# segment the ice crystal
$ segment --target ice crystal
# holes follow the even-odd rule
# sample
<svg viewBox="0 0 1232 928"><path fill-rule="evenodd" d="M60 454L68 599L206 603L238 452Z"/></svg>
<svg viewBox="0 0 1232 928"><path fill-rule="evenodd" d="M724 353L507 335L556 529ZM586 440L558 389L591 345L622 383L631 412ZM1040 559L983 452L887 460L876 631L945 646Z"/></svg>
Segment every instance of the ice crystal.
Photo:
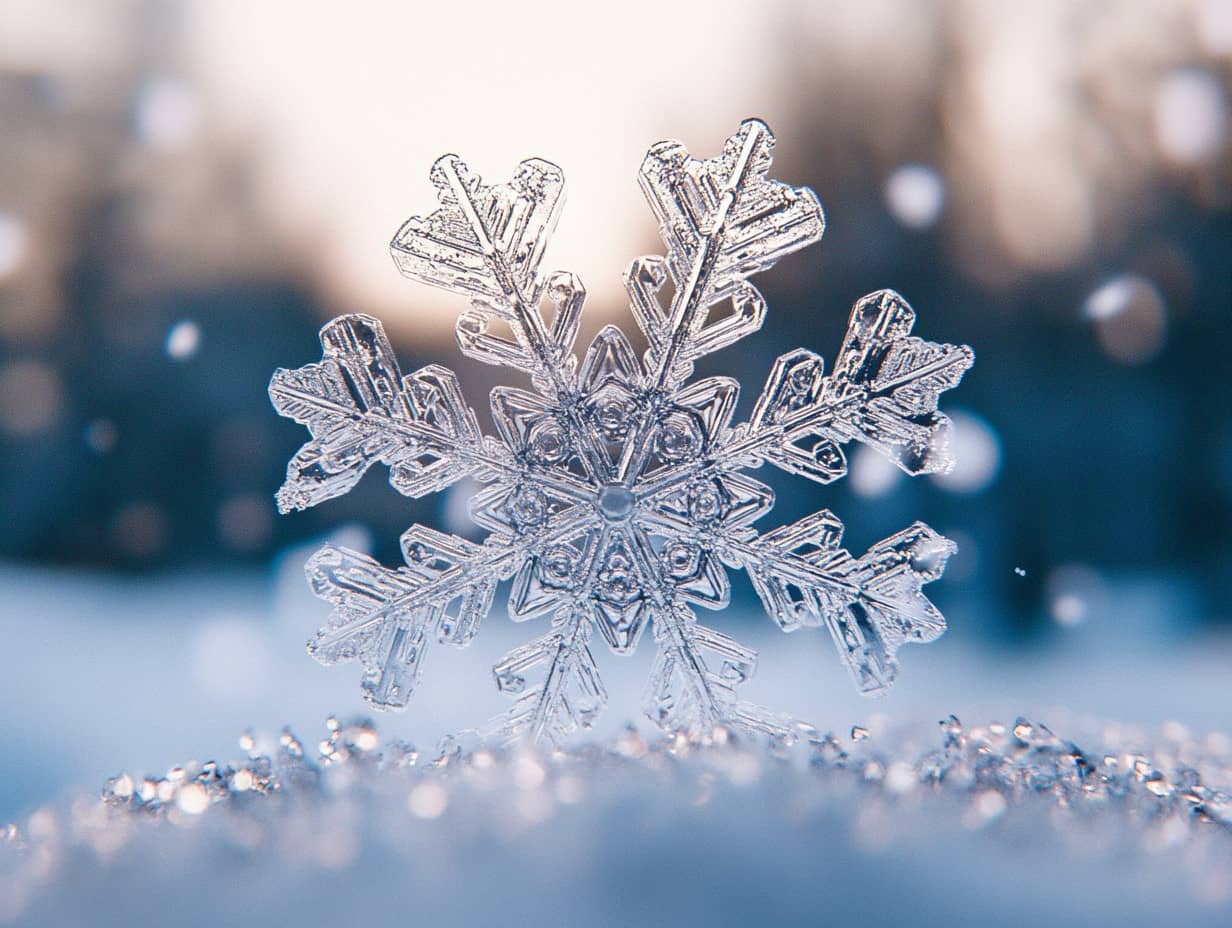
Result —
<svg viewBox="0 0 1232 928"><path fill-rule="evenodd" d="M997 925L1229 925L1232 887L1232 743L1222 732L1192 733L1172 722L1157 730L1077 718L1059 709L1050 726L1028 718L970 726L949 715L941 724L877 719L838 734L801 726L795 747L768 747L721 725L692 738L679 734L644 737L636 730L551 751L480 743L472 734L446 737L434 751L384 739L368 720L328 720L323 738L301 740L291 733L244 733L240 759L182 763L153 775L118 774L97 794L49 803L0 830L0 922L39 925L164 924L211 924L387 923L412 911L433 924L735 925L812 923L821 898L861 925L952 924L956 906L995 913ZM682 861L696 862L694 879L675 879ZM483 892L458 892L459 872ZM808 893L763 890L781 886L808 886ZM864 885L879 888L872 908Z"/></svg>
<svg viewBox="0 0 1232 928"><path fill-rule="evenodd" d="M912 338L914 312L901 296L885 289L857 301L832 373L824 374L822 357L802 347L776 359L748 422L732 423L739 385L727 376L690 381L694 361L761 328L767 304L747 278L822 237L825 217L813 191L767 179L774 137L763 123L750 119L712 160L696 160L676 141L653 145L640 168L641 186L658 219L667 254L637 258L624 276L633 314L650 347L640 359L621 330L609 325L595 337L579 365L572 351L586 292L573 273L540 273L540 262L563 200L563 172L543 159L522 161L509 184L486 185L455 155L445 155L430 170L441 207L405 223L392 240L392 256L403 274L471 299L455 330L463 354L529 375L533 390L496 386L489 397L497 435L485 437L452 372L435 364L403 376L379 321L364 315L345 315L323 327L323 361L274 374L269 393L278 411L308 426L314 438L293 457L277 501L283 511L305 508L348 492L376 460L388 466L394 489L417 498L469 477L482 486L470 501L470 515L488 534L481 544L415 524L401 538L406 565L393 570L360 553L328 545L311 558L306 569L314 592L334 605L334 613L308 647L321 663L360 660L365 698L377 709L406 707L432 641L466 646L492 606L500 581L512 580L508 611L516 622L550 614L550 631L509 653L494 668L497 686L517 702L494 726L496 736L558 742L592 722L607 700L589 644L593 629L615 653L632 652L648 625L658 649L647 691L647 714L668 730L704 730L721 723L784 739L793 735L789 721L735 695L756 667L756 652L696 620L693 606L721 609L730 601L727 568L745 568L771 617L786 631L825 625L860 690L875 693L892 683L900 644L937 638L945 622L920 589L939 576L954 544L918 522L855 557L841 546L842 523L827 509L761 535L753 525L773 507L772 489L745 473L767 464L825 484L846 473L845 442L864 441L912 475L948 470L947 419L937 411L938 393L955 386L974 358L970 349Z"/></svg>

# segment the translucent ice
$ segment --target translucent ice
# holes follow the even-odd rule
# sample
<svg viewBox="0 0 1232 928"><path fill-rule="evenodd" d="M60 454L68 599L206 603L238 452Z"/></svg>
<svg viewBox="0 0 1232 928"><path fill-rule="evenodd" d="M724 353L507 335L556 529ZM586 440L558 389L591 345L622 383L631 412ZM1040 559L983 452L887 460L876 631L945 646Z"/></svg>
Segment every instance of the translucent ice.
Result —
<svg viewBox="0 0 1232 928"><path fill-rule="evenodd" d="M277 501L283 510L305 508L349 491L375 461L387 465L394 488L411 497L436 492L467 476L481 485L469 512L488 535L481 544L415 525L402 538L405 566L390 569L357 552L327 546L307 564L312 589L335 609L308 649L321 662L361 661L364 698L380 709L406 706L432 643L467 645L505 579L514 620L551 616L547 633L507 654L494 668L497 686L517 701L493 731L559 743L594 720L607 699L590 646L593 631L616 653L633 651L648 626L657 650L644 708L668 730L708 730L720 723L787 740L795 736L789 720L736 697L756 666L756 652L697 622L694 608L722 609L729 601L728 567L746 569L769 614L785 630L824 625L861 691L878 692L892 683L900 644L934 639L946 625L920 589L939 576L955 546L919 522L856 556L841 546L842 523L826 509L762 535L753 525L773 507L772 489L746 473L767 464L825 484L846 474L845 443L863 442L912 475L947 470L947 419L936 410L940 392L955 386L974 359L969 347L930 343L913 336L914 311L897 293L882 290L858 300L831 374L809 349L796 349L775 361L749 422L732 422L739 385L727 376L690 381L694 361L759 329L767 304L747 278L822 237L825 219L814 192L768 179L774 137L763 123L750 119L711 160L695 159L676 141L652 146L640 170L641 185L659 222L667 254L637 258L625 276L632 312L650 347L640 359L620 329L604 327L577 362L573 344L586 291L569 272L541 273L540 264L563 198L561 169L537 158L520 163L510 184L487 185L454 155L443 156L430 171L441 205L432 215L409 219L393 238L392 255L402 274L469 298L455 331L466 355L529 375L533 390L497 386L490 397L497 436L484 436L451 371L435 365L403 375L378 320L360 314L340 317L322 329L323 361L274 374L269 393L278 411L308 426L313 438L293 458Z"/></svg>

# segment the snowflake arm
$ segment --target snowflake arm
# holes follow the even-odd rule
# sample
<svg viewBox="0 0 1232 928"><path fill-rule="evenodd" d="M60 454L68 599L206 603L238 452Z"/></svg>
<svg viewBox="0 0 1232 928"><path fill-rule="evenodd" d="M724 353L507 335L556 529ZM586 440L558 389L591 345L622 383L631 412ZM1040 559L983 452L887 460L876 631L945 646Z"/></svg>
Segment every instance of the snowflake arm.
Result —
<svg viewBox="0 0 1232 928"><path fill-rule="evenodd" d="M334 320L320 331L324 360L295 370L277 370L268 391L277 411L309 427L314 439L302 447L288 465L286 481L276 497L281 512L306 508L348 492L376 460L390 467L390 482L399 492L416 497L437 491L470 474L481 480L514 467L505 449L482 438L475 415L463 398L455 374L434 364L403 378L380 321L357 313Z"/></svg>
<svg viewBox="0 0 1232 928"><path fill-rule="evenodd" d="M655 389L687 379L694 358L726 346L761 327L766 304L746 278L768 268L784 256L819 240L824 230L824 214L815 194L807 188L798 188L767 179L775 137L760 120L746 120L716 159L694 159L680 142L664 141L650 148L639 175L643 190L660 223L660 231L668 250L664 258L642 258L635 262L626 278L635 317L650 343L648 366ZM725 298L732 298L732 316L710 323L707 310ZM669 276L677 289L668 312L662 311L657 292Z"/></svg>
<svg viewBox="0 0 1232 928"><path fill-rule="evenodd" d="M658 649L644 698L644 709L647 715L664 729L671 731L706 731L717 725L730 725L777 739L788 739L791 732L791 719L736 697L735 688L752 677L757 665L757 652L722 633L699 624L690 609L678 607L655 614L655 633Z"/></svg>
<svg viewBox="0 0 1232 928"><path fill-rule="evenodd" d="M597 666L587 643L594 620L582 603L575 603L558 610L549 633L508 653L493 668L498 690L517 699L513 708L494 722L490 731L501 740L525 738L559 744L576 731L589 727L607 704L607 694L600 679ZM528 685L527 674L540 667L546 668L541 683Z"/></svg>
<svg viewBox="0 0 1232 928"><path fill-rule="evenodd" d="M426 649L434 632L443 642L466 645L494 597L496 583L481 577L478 583L459 582L459 560L431 569L424 563L391 571L362 553L327 545L311 558L305 568L315 594L335 605L329 621L309 643L309 653L326 665L355 658L365 667L362 689L365 699L379 708L405 707L418 682ZM454 556L472 554L473 544L453 537ZM456 599L458 607L447 615L447 607Z"/></svg>
<svg viewBox="0 0 1232 928"><path fill-rule="evenodd" d="M668 731L706 731L719 724L729 724L776 738L790 738L790 719L738 698L735 688L752 677L757 665L757 652L718 631L699 625L689 603L713 609L725 608L730 602L730 584L715 551L692 537L667 534L657 549L651 537L657 526L653 517L648 517L643 526L633 530L631 551L643 588L649 595L657 653L644 698L645 713Z"/></svg>
<svg viewBox="0 0 1232 928"><path fill-rule="evenodd" d="M869 444L911 475L948 472L953 463L948 446L949 420L937 410L940 393L957 385L975 358L970 347L933 343L909 336L916 315L908 303L892 290L872 293L856 302L834 373L826 377L822 357L801 347L777 358L749 421L731 430L707 460L649 475L641 490L652 497L677 484L686 472L698 478L741 468L757 468L768 462L787 472L828 484L846 475L847 463L841 446L853 439Z"/></svg>
<svg viewBox="0 0 1232 928"><path fill-rule="evenodd" d="M831 512L824 510L755 539L734 539L723 544L726 558L745 568L769 615L787 632L802 627L826 625L841 658L861 692L872 694L886 690L894 681L897 666L894 652L907 641L929 642L945 631L944 619L922 592L922 585L938 578L956 546L920 522L872 546L862 557L856 558L839 546L843 525Z"/></svg>
<svg viewBox="0 0 1232 928"><path fill-rule="evenodd" d="M953 464L948 448L949 420L937 410L940 393L957 385L975 358L969 347L928 342L909 335L915 320L914 309L894 291L885 290L866 295L855 304L833 374L825 377L823 360L811 351L799 348L778 358L749 422L720 455L725 462L763 459L787 471L828 484L846 473L846 461L840 445L854 439L870 445L911 475L949 471ZM803 440L815 440L808 451L797 444Z"/></svg>
<svg viewBox="0 0 1232 928"><path fill-rule="evenodd" d="M765 318L766 302L746 278L773 265L782 257L819 240L824 230L824 214L815 194L807 188L796 188L767 178L775 137L761 120L746 120L716 159L693 159L682 144L668 140L651 147L639 173L642 189L659 221L667 255L637 258L625 276L632 311L650 346L646 357L649 408L658 413L675 388L690 376L694 359L727 346L759 329ZM620 474L640 473L652 452L650 441L657 419L654 415L642 417L634 440L626 446ZM659 293L670 278L675 288L669 309L664 310ZM711 308L727 297L731 302L731 313L712 320Z"/></svg>
<svg viewBox="0 0 1232 928"><path fill-rule="evenodd" d="M585 517L569 512L546 522L540 531L514 540L496 537L484 546L416 524L401 537L406 566L392 571L364 554L328 545L307 561L306 572L314 593L336 606L328 622L308 644L309 653L324 665L358 659L365 669L363 695L376 709L405 708L418 680L426 648L433 637L442 643L463 647L470 643L483 616L490 610L499 581L511 575L521 563L557 533L566 516L575 525L586 525Z"/></svg>
<svg viewBox="0 0 1232 928"><path fill-rule="evenodd" d="M463 351L489 363L508 364L542 377L551 385L560 387L582 301L567 293L569 280L557 281L554 288L568 310L567 339L554 341L536 307L542 292L537 273L540 260L556 224L563 199L564 179L559 167L537 158L521 162L510 185L486 185L455 155L445 155L434 164L430 176L437 190L441 208L427 217L411 217L390 243L395 263L404 275L472 298L475 309L460 318L456 330ZM498 320L508 323L516 338L512 343L487 331Z"/></svg>
<svg viewBox="0 0 1232 928"><path fill-rule="evenodd" d="M510 184L486 185L455 155L443 156L430 172L441 206L431 216L410 218L393 238L390 252L403 275L472 298L472 309L458 318L455 331L461 351L479 360L524 371L556 404L555 412L591 475L606 475L607 463L594 445L571 400L571 378L575 361L571 352L586 292L573 274L559 271L542 280L538 274L539 262L557 222L564 189L563 174L557 166L537 158L521 162ZM553 323L547 326L539 307L545 299L554 306ZM495 330L503 324L512 332L512 340L500 336Z"/></svg>

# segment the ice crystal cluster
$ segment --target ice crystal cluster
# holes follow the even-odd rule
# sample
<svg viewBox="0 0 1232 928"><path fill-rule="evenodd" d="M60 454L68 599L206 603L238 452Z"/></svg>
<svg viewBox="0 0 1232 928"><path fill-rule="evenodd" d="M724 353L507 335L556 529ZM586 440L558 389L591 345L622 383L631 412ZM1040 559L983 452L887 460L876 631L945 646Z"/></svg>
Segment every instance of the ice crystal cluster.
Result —
<svg viewBox="0 0 1232 928"><path fill-rule="evenodd" d="M404 224L391 243L401 273L470 299L455 328L463 354L529 376L531 389L496 387L489 398L497 435L485 436L452 371L433 364L403 376L379 321L364 315L341 316L322 329L323 361L274 374L269 393L278 411L306 425L314 436L293 458L277 501L283 511L309 507L349 491L375 461L387 466L395 490L419 498L468 477L482 486L470 501L469 514L488 534L481 544L416 524L401 537L406 565L392 570L361 553L330 546L317 553L306 566L312 587L335 611L308 647L320 662L360 661L365 698L378 709L405 707L433 642L466 646L491 608L500 582L510 579L509 612L514 621L550 616L547 633L507 654L494 668L497 686L517 701L493 729L496 736L560 742L595 719L607 700L591 648L592 632L615 653L631 653L649 626L657 652L645 699L648 715L667 730L707 730L716 723L789 738L789 720L737 698L736 689L755 670L756 652L697 621L693 607L724 608L730 596L727 568L746 569L771 618L785 631L824 625L861 691L876 692L892 683L898 646L936 638L945 622L920 588L939 576L954 545L919 522L853 556L841 545L842 523L827 509L763 534L754 524L773 507L773 491L748 473L766 464L826 484L847 472L843 444L864 441L911 474L945 471L951 464L937 395L956 385L973 360L971 349L913 338L914 310L888 289L858 300L832 371L812 350L800 348L775 359L748 422L733 423L739 384L726 376L690 380L694 362L760 329L767 305L748 278L821 238L825 218L814 192L768 179L774 137L763 123L750 119L711 160L695 159L676 141L653 145L640 168L640 184L659 222L666 254L636 258L624 276L631 309L649 348L640 359L618 327L604 327L577 362L573 346L586 291L574 274L539 270L564 194L563 172L543 159L522 161L509 184L486 184L453 154L439 159L430 172L441 206Z"/></svg>
<svg viewBox="0 0 1232 928"><path fill-rule="evenodd" d="M525 744L508 750L461 734L422 754L406 742L385 742L367 720L329 721L320 741L246 733L241 758L226 762L188 762L153 776L120 774L97 795L45 806L0 832L0 924L19 917L23 924L152 924L232 924L269 916L274 924L382 923L410 911L431 924L741 925L810 923L820 909L866 925L953 925L955 911L989 912L997 925L1227 925L1232 906L1232 743L1225 735L1062 720L1055 733L1035 719L967 726L951 716L936 726L878 721L831 734L800 727L796 745L773 750L720 725L700 737L644 737L632 728L611 739L546 752ZM459 873L484 892L459 892Z"/></svg>

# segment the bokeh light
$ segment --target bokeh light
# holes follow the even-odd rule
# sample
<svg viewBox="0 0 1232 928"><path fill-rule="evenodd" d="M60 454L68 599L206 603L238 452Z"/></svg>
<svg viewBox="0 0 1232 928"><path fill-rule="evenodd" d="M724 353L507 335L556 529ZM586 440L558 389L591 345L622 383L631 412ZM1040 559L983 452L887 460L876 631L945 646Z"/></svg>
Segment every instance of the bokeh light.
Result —
<svg viewBox="0 0 1232 928"><path fill-rule="evenodd" d="M925 229L935 224L941 216L945 197L944 181L934 168L918 164L909 164L896 169L885 182L884 195L890 211L901 224L912 229Z"/></svg>
<svg viewBox="0 0 1232 928"><path fill-rule="evenodd" d="M1093 322L1099 345L1110 358L1124 364L1142 364L1154 358L1163 348L1167 332L1167 316L1162 296L1155 285L1140 275L1117 275L1103 284L1090 294L1084 305L1084 317Z"/></svg>
<svg viewBox="0 0 1232 928"><path fill-rule="evenodd" d="M1046 579L1045 592L1049 613L1058 626L1072 628L1099 617L1105 606L1106 592L1104 581L1098 572L1089 566L1080 564L1064 564L1053 568Z"/></svg>
<svg viewBox="0 0 1232 928"><path fill-rule="evenodd" d="M871 447L861 445L854 449L849 462L849 473L850 489L858 495L868 499L876 499L887 495L899 484L902 474L898 467L887 457Z"/></svg>
<svg viewBox="0 0 1232 928"><path fill-rule="evenodd" d="M219 533L225 545L232 550L242 552L260 550L269 542L273 529L274 510L271 499L265 494L241 494L225 500L219 512L218 517Z"/></svg>
<svg viewBox="0 0 1232 928"><path fill-rule="evenodd" d="M949 441L950 452L954 458L954 466L949 472L936 474L932 478L934 482L949 491L962 494L973 494L985 491L995 481L1001 465L1001 451L1000 442L993 428L976 414L961 409L950 412L951 430Z"/></svg>
<svg viewBox="0 0 1232 928"><path fill-rule="evenodd" d="M108 454L114 450L118 441L118 431L113 421L105 418L98 418L90 421L84 430L83 438L88 448L96 454Z"/></svg>
<svg viewBox="0 0 1232 928"><path fill-rule="evenodd" d="M29 437L47 431L56 425L63 413L64 393L61 377L49 365L33 360L19 360L0 366L0 429L16 437Z"/></svg>
<svg viewBox="0 0 1232 928"><path fill-rule="evenodd" d="M139 93L134 115L135 132L140 140L151 147L166 151L182 148L190 142L199 125L198 104L190 89L181 82L164 78L150 80Z"/></svg>
<svg viewBox="0 0 1232 928"><path fill-rule="evenodd" d="M0 212L0 281L18 271L26 253L27 235L23 223L13 214L6 212Z"/></svg>
<svg viewBox="0 0 1232 928"><path fill-rule="evenodd" d="M1196 164L1211 158L1222 148L1228 124L1227 102L1220 82L1210 73L1193 69L1180 69L1167 75L1156 92L1155 105L1155 130L1157 143L1164 156L1181 165Z"/></svg>
<svg viewBox="0 0 1232 928"><path fill-rule="evenodd" d="M154 502L142 500L128 503L119 509L113 517L111 525L111 536L114 547L129 557L140 560L151 558L160 553L168 542L169 527L164 509Z"/></svg>
<svg viewBox="0 0 1232 928"><path fill-rule="evenodd" d="M165 343L165 350L170 358L177 361L187 361L196 355L200 347L201 333L197 324L189 319L175 323L168 332Z"/></svg>

